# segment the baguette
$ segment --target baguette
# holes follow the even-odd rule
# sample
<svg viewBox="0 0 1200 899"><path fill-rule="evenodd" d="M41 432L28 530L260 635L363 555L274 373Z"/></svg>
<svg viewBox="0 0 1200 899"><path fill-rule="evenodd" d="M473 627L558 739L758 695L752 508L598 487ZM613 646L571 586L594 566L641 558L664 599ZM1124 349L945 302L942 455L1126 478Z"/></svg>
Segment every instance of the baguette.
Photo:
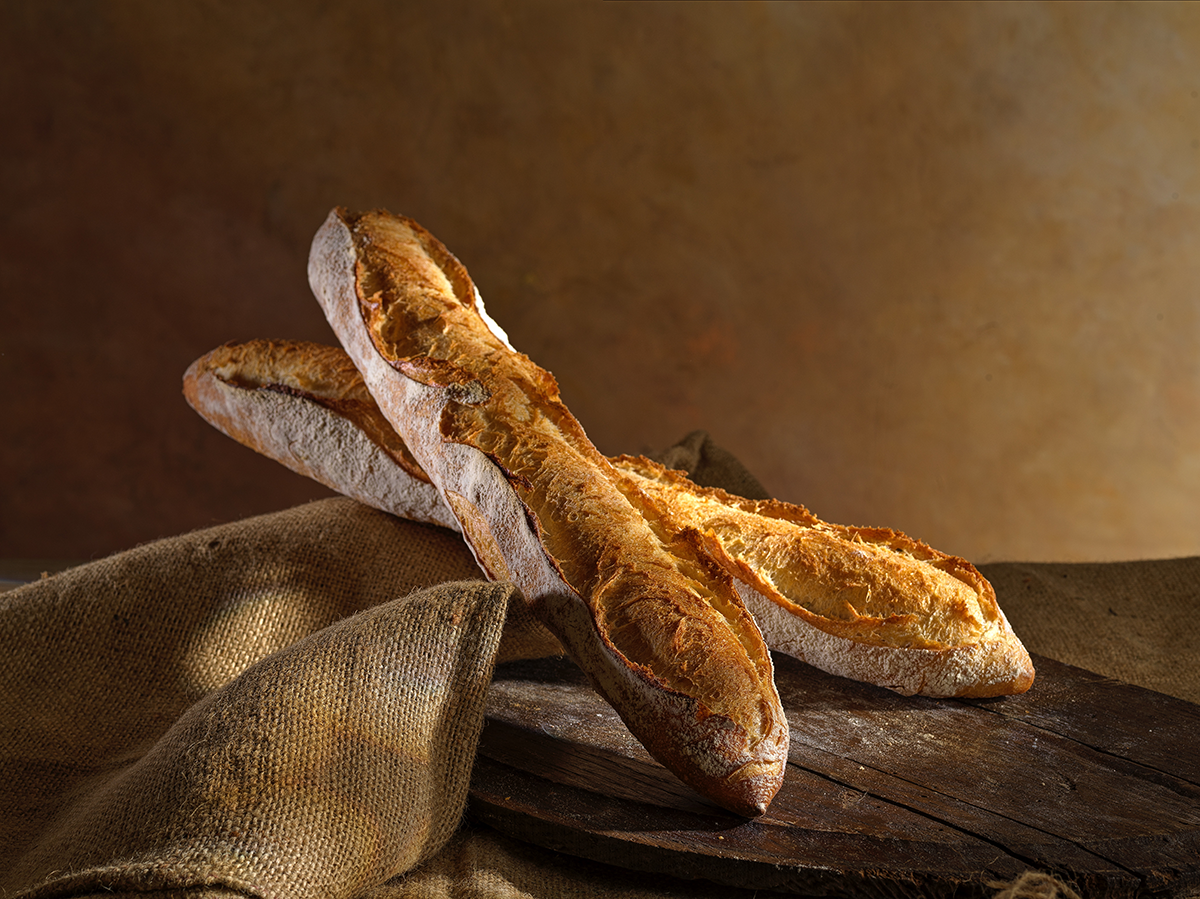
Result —
<svg viewBox="0 0 1200 899"><path fill-rule="evenodd" d="M401 438L383 416L349 357L339 348L304 342L259 339L241 343L230 342L200 357L188 367L183 379L183 393L190 406L213 426L239 442L344 495L400 517L459 530L458 522Z"/></svg>
<svg viewBox="0 0 1200 899"><path fill-rule="evenodd" d="M333 328L383 412L454 513L479 564L491 577L515 582L534 613L546 624L651 754L692 787L732 811L749 816L762 814L782 782L788 743L787 723L775 688L769 651L727 574L686 537L657 530L617 487L618 477L562 403L552 376L515 351L488 316L465 268L434 237L412 221L380 212L355 214L334 209L314 239L309 266L310 283Z"/></svg>
<svg viewBox="0 0 1200 899"><path fill-rule="evenodd" d="M690 533L697 548L730 574L771 649L789 654L825 671L883 686L901 693L943 697L986 697L1024 692L1034 679L1032 662L1001 610L991 586L973 566L892 530L830 525L800 506L772 500L753 501L692 483L686 476L639 456L610 458L619 487L663 535ZM294 457L325 459L326 484L392 514L457 528L455 519L374 404L357 371L340 349L304 344L254 341L220 348L193 363L185 377L185 392L196 411L230 436L294 468ZM343 436L347 425L364 433L357 443ZM264 393L274 404L265 414L258 409ZM343 419L333 428L323 420L334 413ZM407 477L412 482L406 490L395 487Z"/></svg>
<svg viewBox="0 0 1200 899"><path fill-rule="evenodd" d="M822 521L803 507L774 500L747 500L714 488L698 487L683 475L641 457L624 456L613 465L628 481L627 491L639 490L672 528L695 535L710 558L731 574L771 648L793 656L825 671L882 686L907 695L984 698L1024 692L1033 684L1034 670L1031 659L1000 608L991 584L969 563L890 529L839 526Z"/></svg>

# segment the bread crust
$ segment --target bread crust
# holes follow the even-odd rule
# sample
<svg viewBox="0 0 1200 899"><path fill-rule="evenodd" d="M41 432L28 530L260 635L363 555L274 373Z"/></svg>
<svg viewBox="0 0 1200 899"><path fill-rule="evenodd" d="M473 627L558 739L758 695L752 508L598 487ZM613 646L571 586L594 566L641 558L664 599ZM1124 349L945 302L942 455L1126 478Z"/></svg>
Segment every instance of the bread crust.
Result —
<svg viewBox="0 0 1200 899"><path fill-rule="evenodd" d="M648 750L683 780L725 807L744 815L762 814L782 782L788 739L787 725L774 685L770 653L729 578L687 542L662 540L616 485L618 476L561 402L553 376L513 350L488 317L464 267L431 235L413 221L381 212L356 214L334 209L314 240L309 269L311 284L333 328L383 412L456 514L465 536L483 567L516 583L533 611L547 624Z"/></svg>
<svg viewBox="0 0 1200 899"><path fill-rule="evenodd" d="M674 529L695 535L710 557L734 577L739 591L772 649L794 656L828 672L879 685L907 695L981 698L1025 692L1036 676L1031 659L999 607L992 585L966 560L943 553L900 532L884 528L847 527L824 522L803 507L775 500L748 500L692 483L682 472L672 471L643 457L623 456L612 461L627 480L625 490L639 492Z"/></svg>
<svg viewBox="0 0 1200 899"><path fill-rule="evenodd" d="M458 522L408 448L383 416L348 356L339 348L304 342L259 339L241 343L233 341L200 357L184 372L183 391L187 401L205 420L235 440L336 491L378 509L410 519L459 530Z"/></svg>
<svg viewBox="0 0 1200 899"><path fill-rule="evenodd" d="M664 540L682 540L729 575L770 646L827 671L913 695L983 697L1023 692L1035 677L1031 660L1000 609L992 587L971 564L890 529L836 526L822 521L803 507L775 500L750 501L718 489L698 487L683 474L636 455L611 458L616 485ZM468 519L483 570L493 579L514 579L478 503L452 490L447 495L453 514L378 409L349 358L338 348L281 341L254 341L222 347L196 361L185 376L185 392L195 409L230 436L340 491L393 514L458 528L458 519ZM512 504L503 529L523 528L524 507ZM365 432L357 443L340 433L347 423ZM311 472L311 459L323 463L324 478ZM321 419L335 414L345 419L334 427Z"/></svg>

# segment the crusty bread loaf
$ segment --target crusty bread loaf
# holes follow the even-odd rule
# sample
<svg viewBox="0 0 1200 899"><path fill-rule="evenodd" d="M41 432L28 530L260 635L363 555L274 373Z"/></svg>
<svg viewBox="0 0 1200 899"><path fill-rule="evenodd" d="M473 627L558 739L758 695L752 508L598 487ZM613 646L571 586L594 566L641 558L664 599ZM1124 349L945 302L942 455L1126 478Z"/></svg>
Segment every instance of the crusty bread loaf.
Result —
<svg viewBox="0 0 1200 899"><path fill-rule="evenodd" d="M844 527L823 522L802 507L777 501L752 501L693 483L684 476L641 457L624 456L611 459L617 486L661 535L680 535L730 573L770 646L825 670L912 695L982 697L1022 692L1035 676L1029 656L1000 610L992 587L972 565L889 529ZM357 371L341 349L271 340L223 346L193 363L184 388L197 411L232 437L300 471L294 460L322 459L328 485L393 514L457 527L457 523L374 404ZM348 425L365 432L357 442L343 432ZM332 428L322 420L336 408L340 421ZM263 410L264 394L272 404Z"/></svg>
<svg viewBox="0 0 1200 899"><path fill-rule="evenodd" d="M190 405L211 424L235 440L336 491L371 506L405 518L458 529L458 522L401 438L383 416L349 357L341 348L306 342L261 339L221 346L193 362L184 375L183 392Z"/></svg>
<svg viewBox="0 0 1200 899"><path fill-rule="evenodd" d="M1027 690L1035 675L1028 655L1000 610L990 584L969 564L888 529L845 527L822 522L802 507L776 501L751 501L696 484L642 457L602 458L559 400L552 377L514 350L490 318L462 265L416 223L383 214L353 216L334 211L314 243L309 277L340 337L356 358L334 348L276 340L226 345L196 361L185 376L185 395L199 413L230 436L345 494L397 515L462 529L485 573L519 583L534 612L551 627L652 752L700 790L746 815L761 811L779 783L786 730L770 680L770 661L737 596L748 606L771 647L829 671L911 694L982 697Z"/></svg>
<svg viewBox="0 0 1200 899"><path fill-rule="evenodd" d="M679 473L640 457L614 459L614 467L627 481L624 491L643 493L642 507L653 508L668 527L693 536L707 554L731 574L772 649L790 654L826 671L884 686L902 693L935 696L987 697L1023 692L1033 683L1034 671L1030 657L1001 611L990 583L967 561L942 553L899 532L883 528L844 527L823 522L803 507L773 500L746 500L717 489L699 487Z"/></svg>
<svg viewBox="0 0 1200 899"><path fill-rule="evenodd" d="M560 400L554 378L513 349L488 317L465 269L434 237L412 221L380 212L357 214L335 209L316 236L310 257L309 280L335 331L382 410L454 512L481 566L492 576L515 582L528 602L652 754L698 791L740 814L762 814L782 781L788 741L787 724L775 689L770 654L728 575L691 542L657 530L617 487L619 479Z"/></svg>

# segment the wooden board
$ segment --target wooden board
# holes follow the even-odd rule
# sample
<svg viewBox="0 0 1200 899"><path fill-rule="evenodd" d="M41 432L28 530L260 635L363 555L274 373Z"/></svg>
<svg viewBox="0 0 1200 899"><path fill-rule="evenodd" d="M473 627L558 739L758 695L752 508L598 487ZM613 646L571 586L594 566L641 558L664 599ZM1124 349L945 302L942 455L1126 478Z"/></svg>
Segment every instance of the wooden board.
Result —
<svg viewBox="0 0 1200 899"><path fill-rule="evenodd" d="M963 896L988 894L988 881L1008 881L1030 868L1056 873L1088 897L1182 897L1200 888L1200 707L1047 659L1035 658L1039 677L1029 694L994 700L933 700L909 697L825 674L785 656L775 655L776 679L792 731L789 764L783 787L765 816L749 821L712 806L652 760L572 663L560 658L500 666L494 681L471 790L471 814L507 835L565 853L635 869L763 890L837 896Z"/></svg>

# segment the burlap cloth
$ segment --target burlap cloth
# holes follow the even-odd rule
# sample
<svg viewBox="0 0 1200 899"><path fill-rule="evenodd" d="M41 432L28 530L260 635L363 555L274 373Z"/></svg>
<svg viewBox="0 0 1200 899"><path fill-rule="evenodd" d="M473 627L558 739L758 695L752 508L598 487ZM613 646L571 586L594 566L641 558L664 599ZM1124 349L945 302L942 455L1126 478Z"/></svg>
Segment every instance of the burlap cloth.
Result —
<svg viewBox="0 0 1200 899"><path fill-rule="evenodd" d="M0 696L0 893L33 897L106 895L336 897L736 897L738 890L631 873L523 845L462 819L487 688L496 660L553 653L555 644L518 612L508 585L484 583L465 545L451 532L396 519L346 499L337 498L145 545L0 594L0 633L6 658ZM1193 701L1200 701L1196 604L1200 593L1200 559L1106 565L1001 564L986 567L1012 622L1031 650ZM659 457L705 483L760 497L763 490L735 459L697 432ZM1029 892L1065 895L1061 883L1031 880Z"/></svg>

